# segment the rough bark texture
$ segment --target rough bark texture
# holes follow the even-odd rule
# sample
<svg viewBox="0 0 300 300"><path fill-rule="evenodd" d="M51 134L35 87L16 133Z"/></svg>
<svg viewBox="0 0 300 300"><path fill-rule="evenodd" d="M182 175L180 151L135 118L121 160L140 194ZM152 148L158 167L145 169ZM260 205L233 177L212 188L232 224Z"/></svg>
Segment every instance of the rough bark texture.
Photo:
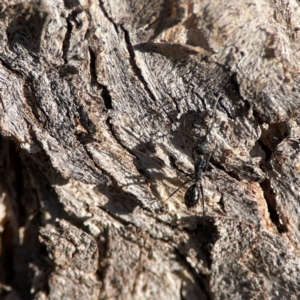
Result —
<svg viewBox="0 0 300 300"><path fill-rule="evenodd" d="M299 65L300 17L299 2L290 0L229 1L113 0L77 0L28 2L15 0L2 2L0 9L0 123L0 298L7 299L296 299L300 292L299 212L300 134L299 98L300 88ZM186 175L193 172L192 150L197 140L207 134L207 150L212 153L211 166L204 174L203 181L207 218L203 227L201 205L187 211L183 201L186 186L165 202L169 195L188 179ZM219 97L214 119L211 109Z"/></svg>

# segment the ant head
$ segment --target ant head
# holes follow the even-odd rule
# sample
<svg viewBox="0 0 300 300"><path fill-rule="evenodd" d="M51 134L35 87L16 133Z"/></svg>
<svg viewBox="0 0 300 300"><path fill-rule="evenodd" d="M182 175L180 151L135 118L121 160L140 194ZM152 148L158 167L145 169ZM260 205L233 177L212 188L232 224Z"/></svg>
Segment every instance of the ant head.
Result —
<svg viewBox="0 0 300 300"><path fill-rule="evenodd" d="M197 140L193 150L193 153L199 156L200 155L205 155L207 151L206 152L206 148L207 140L205 136Z"/></svg>

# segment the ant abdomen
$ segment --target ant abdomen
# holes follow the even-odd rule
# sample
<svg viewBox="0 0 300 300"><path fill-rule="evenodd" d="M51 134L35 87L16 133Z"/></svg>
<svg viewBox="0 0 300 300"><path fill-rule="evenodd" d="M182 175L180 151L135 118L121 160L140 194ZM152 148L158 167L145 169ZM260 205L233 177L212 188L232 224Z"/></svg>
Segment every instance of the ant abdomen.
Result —
<svg viewBox="0 0 300 300"><path fill-rule="evenodd" d="M187 189L184 198L186 207L189 209L191 209L198 205L200 194L200 193L198 185L195 183L194 183Z"/></svg>

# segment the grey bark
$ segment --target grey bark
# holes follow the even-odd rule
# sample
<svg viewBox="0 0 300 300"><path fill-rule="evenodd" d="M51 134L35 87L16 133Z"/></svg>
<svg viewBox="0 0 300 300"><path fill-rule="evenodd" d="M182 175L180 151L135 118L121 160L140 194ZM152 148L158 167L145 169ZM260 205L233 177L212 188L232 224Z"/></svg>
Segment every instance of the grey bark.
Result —
<svg viewBox="0 0 300 300"><path fill-rule="evenodd" d="M91 1L77 0L28 2L30 1L3 1L0 8L0 134L0 298L10 299L296 299L300 293L299 210L300 132L299 103L299 3L295 1L142 1ZM197 141L207 135L207 152L212 153L211 166L202 176L207 216L203 227L202 205L188 211L183 202L186 185L167 201L168 196L189 178L187 174L193 173L192 151ZM219 97L215 115L211 110Z"/></svg>

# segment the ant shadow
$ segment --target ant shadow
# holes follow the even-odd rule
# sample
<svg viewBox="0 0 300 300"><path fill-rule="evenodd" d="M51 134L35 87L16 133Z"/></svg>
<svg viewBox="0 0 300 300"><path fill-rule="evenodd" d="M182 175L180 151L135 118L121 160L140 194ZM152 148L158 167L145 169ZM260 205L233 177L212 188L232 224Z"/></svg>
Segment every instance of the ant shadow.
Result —
<svg viewBox="0 0 300 300"><path fill-rule="evenodd" d="M134 196L124 190L125 186L144 185L144 190L149 189L150 194L152 194L161 207L156 212L165 212L165 207L164 200L161 195L162 189L162 182L166 181L172 186L179 186L184 182L188 180L192 183L193 169L193 161L192 152L196 142L200 138L205 137L209 129L207 117L212 111L202 111L190 110L180 116L179 120L175 121L174 112L169 114L172 118L171 125L164 123L165 131L161 131L162 126L158 127L157 120L151 120L152 115L147 123L153 125L153 128L157 128L157 135L141 142L129 150L134 156L133 164L141 176L137 175L133 176L127 176L129 184L120 186L113 184L114 188L110 188L103 185L98 185L97 190L106 196L110 200L103 208L120 214L129 214L133 212L138 205L146 210L151 211L150 205L146 207ZM165 171L169 168L175 169L176 175L168 176L168 172ZM185 165L180 165L182 161L182 157ZM132 134L129 130L127 134ZM165 192L169 189L164 188ZM122 201L119 200L122 196ZM182 201L183 206L185 201ZM163 157L161 154L163 150Z"/></svg>
<svg viewBox="0 0 300 300"><path fill-rule="evenodd" d="M108 185L110 186L99 184L94 189L94 191L109 200L105 204L101 205L99 203L98 207L113 215L128 215L133 213L133 212L139 205L134 196L129 193L125 192L122 188L122 186L112 185Z"/></svg>

